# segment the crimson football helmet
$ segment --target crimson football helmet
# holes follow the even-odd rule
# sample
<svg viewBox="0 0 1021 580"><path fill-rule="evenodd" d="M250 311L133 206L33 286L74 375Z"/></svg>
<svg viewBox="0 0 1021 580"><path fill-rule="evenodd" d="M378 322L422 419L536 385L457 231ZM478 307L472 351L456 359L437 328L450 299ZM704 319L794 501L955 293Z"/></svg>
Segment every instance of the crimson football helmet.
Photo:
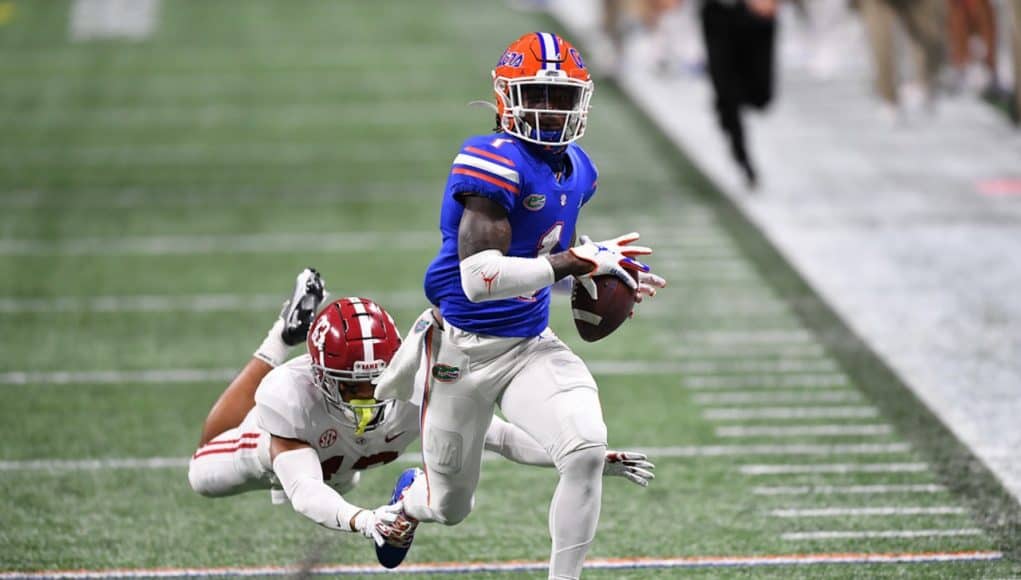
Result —
<svg viewBox="0 0 1021 580"><path fill-rule="evenodd" d="M358 435L373 427L377 419L394 401L377 401L373 398L358 398L357 390L365 391L364 384L380 376L388 365L401 343L401 337L390 314L373 301L364 298L349 297L336 300L325 306L313 321L307 339L307 346L310 357L314 383L322 391L330 413L343 424L354 428Z"/></svg>
<svg viewBox="0 0 1021 580"><path fill-rule="evenodd" d="M496 95L497 113L501 129L524 140L542 145L563 146L579 138L585 133L593 83L581 55L568 41L553 33L537 32L527 34L510 44L503 54L492 72L494 91Z"/></svg>

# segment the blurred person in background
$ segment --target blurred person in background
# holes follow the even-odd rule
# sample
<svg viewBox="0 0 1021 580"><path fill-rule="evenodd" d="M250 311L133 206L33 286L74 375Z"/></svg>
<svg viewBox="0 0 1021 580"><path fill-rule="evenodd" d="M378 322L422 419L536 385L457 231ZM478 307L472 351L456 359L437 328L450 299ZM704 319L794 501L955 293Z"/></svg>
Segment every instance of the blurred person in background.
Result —
<svg viewBox="0 0 1021 580"><path fill-rule="evenodd" d="M743 106L761 110L769 105L773 97L777 0L703 0L700 13L707 58L708 71L715 95L715 106L719 123L729 139L731 154L743 173L749 188L756 188L758 181L758 175L747 148L741 113Z"/></svg>
<svg viewBox="0 0 1021 580"><path fill-rule="evenodd" d="M977 87L986 98L996 98L1000 92L997 80L997 38L995 12L990 0L949 0L948 8L949 44L950 63L954 72L953 89ZM969 69L972 62L972 38L978 36L982 42L982 62L985 68Z"/></svg>
<svg viewBox="0 0 1021 580"><path fill-rule="evenodd" d="M895 23L899 22L910 40L914 58L918 66L918 82L921 86L920 100L930 109L935 95L936 81L944 59L945 17L946 0L860 0L860 7L868 38L873 54L876 90L883 102L881 116L889 122L897 121L901 113L901 102L897 69L900 52L896 50Z"/></svg>
<svg viewBox="0 0 1021 580"><path fill-rule="evenodd" d="M1016 124L1021 124L1021 0L1011 0L1008 12L1012 18L1012 25L1011 29L1012 37L1013 66L1014 78L1014 92L1011 109L1011 114L1012 118Z"/></svg>

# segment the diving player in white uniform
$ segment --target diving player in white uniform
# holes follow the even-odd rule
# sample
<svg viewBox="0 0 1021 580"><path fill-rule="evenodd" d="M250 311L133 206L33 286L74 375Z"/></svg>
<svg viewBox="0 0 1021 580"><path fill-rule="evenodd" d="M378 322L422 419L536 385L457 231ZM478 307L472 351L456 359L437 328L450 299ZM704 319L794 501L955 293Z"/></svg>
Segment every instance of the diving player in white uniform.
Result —
<svg viewBox="0 0 1021 580"><path fill-rule="evenodd" d="M440 209L441 248L425 273L424 287L433 308L421 315L390 368L378 382L376 398L409 399L413 394L407 376L417 374L414 385L422 389L423 476L397 482L404 508L393 522L377 526L389 546L403 546L420 521L456 525L471 512L485 444L496 404L511 423L526 432L551 458L561 476L549 510L549 531L552 538L549 578L577 579L598 524L607 438L596 383L584 362L548 328L551 285L570 275L594 296L594 275L615 274L641 297L652 295L666 283L633 257L651 253L651 249L631 244L639 239L637 232L594 244L583 236L574 244L579 211L596 193L598 175L592 160L575 142L585 131L593 83L578 50L557 34L540 32L523 35L506 49L492 73L498 130L466 139L453 160ZM400 558L399 549L376 550L384 566ZM637 282L626 272L638 270Z"/></svg>
<svg viewBox="0 0 1021 580"><path fill-rule="evenodd" d="M372 380L384 371L401 341L391 316L368 298L343 298L329 303L316 315L326 291L316 270L307 269L298 276L295 291L251 361L224 392L207 417L198 449L190 462L189 481L194 491L212 498L258 489L274 489L274 501L289 500L295 510L328 529L360 533L383 544L376 524L392 524L402 508L398 500L372 510L349 504L341 495L357 484L362 470L394 461L419 434L419 394L410 401L374 400ZM487 435L487 448L523 464L553 465L548 455L523 432L496 417ZM652 477L653 466L641 453L608 452L605 461L607 475L621 475L644 487ZM308 352L285 362L290 346L306 341ZM408 470L410 478L419 470Z"/></svg>

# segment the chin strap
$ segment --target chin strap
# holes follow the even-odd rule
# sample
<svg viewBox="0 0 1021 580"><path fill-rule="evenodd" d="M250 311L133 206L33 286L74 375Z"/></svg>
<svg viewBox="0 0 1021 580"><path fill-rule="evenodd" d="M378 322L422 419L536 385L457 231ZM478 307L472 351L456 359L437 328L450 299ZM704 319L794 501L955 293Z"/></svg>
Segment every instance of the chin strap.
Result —
<svg viewBox="0 0 1021 580"><path fill-rule="evenodd" d="M355 431L355 435L362 435L375 416L377 408L370 407L377 404L376 399L351 399L349 402L358 421L357 427Z"/></svg>

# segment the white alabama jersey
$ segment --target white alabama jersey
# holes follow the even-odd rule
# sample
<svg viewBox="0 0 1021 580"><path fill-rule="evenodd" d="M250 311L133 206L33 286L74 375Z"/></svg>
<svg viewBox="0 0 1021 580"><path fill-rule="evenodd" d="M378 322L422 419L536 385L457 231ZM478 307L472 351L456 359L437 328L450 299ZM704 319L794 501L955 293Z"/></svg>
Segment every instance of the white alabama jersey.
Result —
<svg viewBox="0 0 1021 580"><path fill-rule="evenodd" d="M328 412L324 396L314 384L310 356L305 354L273 369L263 380L256 392L256 405L245 422L254 419L258 428L277 436L306 442L315 449L322 465L324 481L336 487L351 481L359 471L394 461L419 434L419 407L412 402L394 401L382 411L383 415L361 435L356 435L353 427L342 424Z"/></svg>

